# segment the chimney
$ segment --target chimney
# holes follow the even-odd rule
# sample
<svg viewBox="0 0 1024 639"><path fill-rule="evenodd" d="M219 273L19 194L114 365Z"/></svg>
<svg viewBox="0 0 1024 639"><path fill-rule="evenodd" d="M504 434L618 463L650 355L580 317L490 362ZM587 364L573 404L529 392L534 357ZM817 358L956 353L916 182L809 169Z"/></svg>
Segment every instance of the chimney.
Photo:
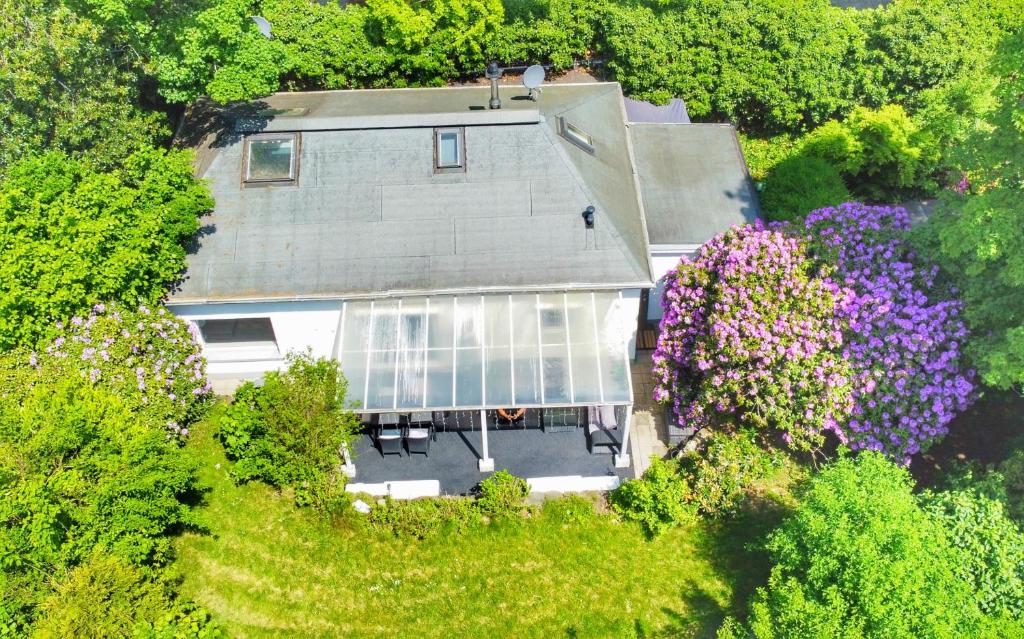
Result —
<svg viewBox="0 0 1024 639"><path fill-rule="evenodd" d="M487 66L485 72L485 76L490 82L490 92L489 109L501 109L501 104L498 87L498 79L502 76L503 70L498 65L496 61L492 61Z"/></svg>

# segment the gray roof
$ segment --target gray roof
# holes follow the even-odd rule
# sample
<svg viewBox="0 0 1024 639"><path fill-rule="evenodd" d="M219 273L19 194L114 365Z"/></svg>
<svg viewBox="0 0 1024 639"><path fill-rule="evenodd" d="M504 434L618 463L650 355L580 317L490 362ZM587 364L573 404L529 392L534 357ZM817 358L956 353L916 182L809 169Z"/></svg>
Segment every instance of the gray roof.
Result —
<svg viewBox="0 0 1024 639"><path fill-rule="evenodd" d="M636 123L629 126L641 186L649 243L653 245L701 244L734 225L752 222L761 215L758 200L733 126L720 124L652 124Z"/></svg>
<svg viewBox="0 0 1024 639"><path fill-rule="evenodd" d="M659 106L651 103L626 97L624 101L628 121L632 123L682 123L687 124L691 122L684 101L678 98L671 99L667 104Z"/></svg>
<svg viewBox="0 0 1024 639"><path fill-rule="evenodd" d="M618 83L546 86L538 102L521 99L524 88L503 87L503 109L487 110L488 87L283 93L227 110L199 104L183 126L177 142L197 149L197 171L209 184L217 204L188 255L188 271L170 303L310 298L439 291L649 286L652 279L642 209L629 149L621 92ZM298 186L247 188L241 184L244 133L251 131L301 131ZM433 130L434 126L465 126L466 172L433 175ZM590 155L557 134L558 115L593 135L595 152ZM596 207L596 229L586 230L580 213L590 204Z"/></svg>

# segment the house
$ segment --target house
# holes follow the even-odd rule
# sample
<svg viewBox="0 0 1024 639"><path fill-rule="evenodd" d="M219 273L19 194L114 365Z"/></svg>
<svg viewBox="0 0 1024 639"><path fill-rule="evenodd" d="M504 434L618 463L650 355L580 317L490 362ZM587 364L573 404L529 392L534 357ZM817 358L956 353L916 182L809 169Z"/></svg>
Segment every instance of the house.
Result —
<svg viewBox="0 0 1024 639"><path fill-rule="evenodd" d="M285 352L310 349L315 355L338 358L349 382L349 394L369 420L382 424L412 413L447 420L481 435L473 447L480 471L494 469L487 433L502 424L498 411L528 411L549 428L593 421L599 413L610 426L614 468L629 468L629 422L634 398L630 370L639 326L653 316L658 296L646 294L681 255L728 226L753 219L758 206L731 126L629 122L618 83L548 85L534 101L523 88L501 87L500 108L492 108L488 86L441 88L281 93L230 109L197 104L179 132L179 142L196 149L197 173L208 181L217 203L189 252L187 273L167 303L175 314L199 325L211 380L222 390L281 366Z"/></svg>

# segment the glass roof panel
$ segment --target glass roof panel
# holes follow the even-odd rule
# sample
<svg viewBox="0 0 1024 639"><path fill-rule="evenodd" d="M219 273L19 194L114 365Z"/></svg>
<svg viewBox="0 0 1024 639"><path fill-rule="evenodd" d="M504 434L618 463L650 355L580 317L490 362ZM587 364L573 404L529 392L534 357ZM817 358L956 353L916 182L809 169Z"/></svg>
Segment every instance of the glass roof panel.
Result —
<svg viewBox="0 0 1024 639"><path fill-rule="evenodd" d="M614 292L531 293L425 297L345 302L337 356L350 384L349 397L370 411L566 405L577 404L624 403L631 401L628 348L636 320L629 303Z"/></svg>

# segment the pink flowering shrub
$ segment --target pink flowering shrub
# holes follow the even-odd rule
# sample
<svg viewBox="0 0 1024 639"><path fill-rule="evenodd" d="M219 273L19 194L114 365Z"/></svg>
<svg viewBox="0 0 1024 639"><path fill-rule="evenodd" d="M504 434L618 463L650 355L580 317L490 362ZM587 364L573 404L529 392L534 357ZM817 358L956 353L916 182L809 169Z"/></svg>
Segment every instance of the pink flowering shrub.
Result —
<svg viewBox="0 0 1024 639"><path fill-rule="evenodd" d="M720 421L740 422L760 428L778 428L797 449L821 445L826 430L833 430L849 415L853 407L849 363L839 355L852 294L823 275L808 258L803 241L759 224L734 228L705 244L692 261L683 260L667 283L663 301L664 312L658 346L654 356L655 400L671 404L680 425L700 428Z"/></svg>
<svg viewBox="0 0 1024 639"><path fill-rule="evenodd" d="M907 460L946 434L950 420L969 405L973 391L973 372L965 372L961 349L968 332L960 317L961 303L936 292L937 267L923 268L916 265L904 237L911 224L906 209L849 203L812 212L804 221L815 257L836 267L832 277L856 293L848 309L849 327L842 355L854 372L853 395L855 404L850 418L840 424L836 434L852 448L880 451L895 459Z"/></svg>
<svg viewBox="0 0 1024 639"><path fill-rule="evenodd" d="M154 311L144 306L136 310L125 310L114 305L97 304L87 317L74 317L66 324L57 324L59 334L39 352L29 354L26 374L35 376L23 381L28 387L37 382L71 374L80 375L116 394L133 410L166 425L170 436L188 436L188 425L197 418L211 396L211 386L205 374L205 361L202 357L193 326L177 318L162 307Z"/></svg>

